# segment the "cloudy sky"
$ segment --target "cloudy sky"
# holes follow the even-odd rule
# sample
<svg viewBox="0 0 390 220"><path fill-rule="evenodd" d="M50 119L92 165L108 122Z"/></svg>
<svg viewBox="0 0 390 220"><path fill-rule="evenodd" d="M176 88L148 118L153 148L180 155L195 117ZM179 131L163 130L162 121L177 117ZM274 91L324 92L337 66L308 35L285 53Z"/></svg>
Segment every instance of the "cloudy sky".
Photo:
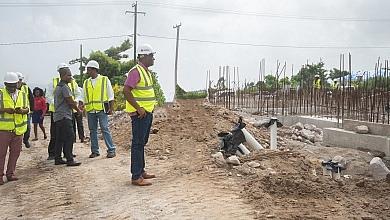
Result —
<svg viewBox="0 0 390 220"><path fill-rule="evenodd" d="M173 26L182 22L180 34L182 39L179 48L178 83L186 90L204 89L206 82L206 71L211 70L211 78L216 82L218 75L218 67L224 65L239 67L240 80L257 80L259 70L259 62L263 57L266 61L265 73L275 73L277 60L283 63L287 61L289 76L293 65L295 74L301 65L323 60L328 68L339 67L339 55L352 53L352 71L365 70L373 70L377 59L389 59L390 55L390 1L384 0L215 0L194 0L190 1L178 0L167 1L157 0L140 0L137 8L147 14L138 16L138 43L149 43L157 50L155 65L152 69L157 72L164 91L169 100L173 94L175 43L176 31ZM8 71L19 71L26 75L28 83L32 85L47 85L52 77L56 75L56 65L62 62L66 62L79 56L79 45L83 44L84 54L88 55L92 50L104 50L114 45L118 45L127 37L37 44L13 44L22 42L45 41L112 36L132 34L133 28L133 16L124 12L131 9L132 1L84 0L54 1L56 0L18 1L0 0L0 79ZM78 73L77 66L72 66L73 73Z"/></svg>

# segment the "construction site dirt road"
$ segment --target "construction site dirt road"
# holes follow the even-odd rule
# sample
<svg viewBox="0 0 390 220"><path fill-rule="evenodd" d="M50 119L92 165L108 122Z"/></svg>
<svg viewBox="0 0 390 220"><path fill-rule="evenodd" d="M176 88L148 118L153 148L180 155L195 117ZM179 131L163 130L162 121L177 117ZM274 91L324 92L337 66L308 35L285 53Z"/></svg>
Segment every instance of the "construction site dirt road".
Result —
<svg viewBox="0 0 390 220"><path fill-rule="evenodd" d="M280 128L279 135L280 151L262 150L240 159L242 165L237 166L225 165L218 165L210 155L218 151L219 142L217 134L222 131L229 131L237 119L237 115L230 111L203 103L203 99L190 101L179 101L178 105L164 107L156 111L149 143L146 148L147 171L156 174L158 178L153 179L153 185L148 187L139 187L131 185L129 168L130 160L131 126L130 117L125 113L116 113L111 119L110 126L114 141L117 146L117 157L110 159L104 158L105 144L100 140L102 156L92 159L87 158L90 152L89 144L75 143L74 151L82 165L78 167L55 166L53 161L47 161L47 140L38 141L29 149L24 148L18 161L17 175L21 180L0 185L0 195L1 219L138 219L328 219L390 219L390 184L384 180L378 181L371 180L368 174L368 163L372 157L365 152L350 149L332 148L307 145L290 139L289 128ZM345 173L349 178L336 181L322 175L320 158L341 155L351 162ZM249 123L246 128L262 143L268 141L268 130L253 127ZM260 165L255 168L246 167L245 164L253 160Z"/></svg>

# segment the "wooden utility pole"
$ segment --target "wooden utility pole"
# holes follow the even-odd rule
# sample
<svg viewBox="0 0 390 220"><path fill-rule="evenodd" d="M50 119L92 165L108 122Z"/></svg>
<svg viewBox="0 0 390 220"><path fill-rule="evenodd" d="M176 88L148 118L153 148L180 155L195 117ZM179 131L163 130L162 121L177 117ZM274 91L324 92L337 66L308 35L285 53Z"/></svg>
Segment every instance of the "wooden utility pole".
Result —
<svg viewBox="0 0 390 220"><path fill-rule="evenodd" d="M174 86L175 91L174 94L174 102L176 99L176 94L177 78L177 72L178 56L179 39L179 35L181 24L181 23L179 24L174 26L173 28L177 30L176 43L176 47L175 64L175 69Z"/></svg>
<svg viewBox="0 0 390 220"><path fill-rule="evenodd" d="M147 13L143 12L138 12L138 10L137 5L138 7L137 0L132 6L134 9L134 11L126 11L125 14L128 13L134 14L134 23L133 40L133 46L134 52L133 56L134 62L136 62L137 56L136 52L137 46L137 14L141 14L145 15Z"/></svg>

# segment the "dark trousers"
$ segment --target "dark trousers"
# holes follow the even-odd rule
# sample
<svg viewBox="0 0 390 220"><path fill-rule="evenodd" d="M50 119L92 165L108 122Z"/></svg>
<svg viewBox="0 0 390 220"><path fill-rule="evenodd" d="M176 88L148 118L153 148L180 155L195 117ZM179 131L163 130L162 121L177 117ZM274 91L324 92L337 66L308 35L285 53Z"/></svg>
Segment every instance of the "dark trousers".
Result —
<svg viewBox="0 0 390 220"><path fill-rule="evenodd" d="M55 136L55 160L62 160L62 150L67 161L68 162L72 162L73 160L73 143L74 137L72 120L63 118L65 119L63 119L55 122L56 135Z"/></svg>
<svg viewBox="0 0 390 220"><path fill-rule="evenodd" d="M53 112L50 112L50 141L48 147L48 153L49 157L54 157L55 155L55 139L56 131L55 124L53 118Z"/></svg>
<svg viewBox="0 0 390 220"><path fill-rule="evenodd" d="M135 180L141 177L142 173L146 171L144 170L145 166L145 157L144 148L148 141L151 127L153 118L153 113L147 113L145 117L141 119L136 116L131 116L132 124L132 135L131 158L131 167L132 179Z"/></svg>
<svg viewBox="0 0 390 220"><path fill-rule="evenodd" d="M31 114L28 114L27 117L27 129L25 133L24 132L23 141L24 144L28 143L30 137L31 125Z"/></svg>
<svg viewBox="0 0 390 220"><path fill-rule="evenodd" d="M75 135L76 133L76 124L77 126L77 130L78 136L80 140L85 138L84 132L83 121L83 117L82 113L76 113L78 112L74 113L73 114L73 130ZM74 140L76 143L76 134Z"/></svg>

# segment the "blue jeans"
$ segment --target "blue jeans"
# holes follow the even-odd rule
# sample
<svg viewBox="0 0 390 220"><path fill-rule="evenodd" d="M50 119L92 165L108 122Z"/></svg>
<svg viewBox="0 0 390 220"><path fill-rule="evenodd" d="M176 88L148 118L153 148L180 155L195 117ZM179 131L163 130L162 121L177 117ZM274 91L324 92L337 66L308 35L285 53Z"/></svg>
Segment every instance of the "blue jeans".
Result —
<svg viewBox="0 0 390 220"><path fill-rule="evenodd" d="M110 153L114 153L116 148L114 144L113 143L111 134L108 127L108 115L106 114L102 111L101 111L97 113L87 113L88 117L88 126L90 131L91 145L91 152L94 153L99 154L98 138L97 133L98 121L102 132L104 140L107 147L107 152Z"/></svg>
<svg viewBox="0 0 390 220"><path fill-rule="evenodd" d="M131 116L132 124L132 135L131 158L131 167L132 179L135 180L141 177L142 173L146 171L144 170L145 166L145 157L144 148L148 141L151 127L153 118L153 114L147 112L145 117L141 119L136 116Z"/></svg>

